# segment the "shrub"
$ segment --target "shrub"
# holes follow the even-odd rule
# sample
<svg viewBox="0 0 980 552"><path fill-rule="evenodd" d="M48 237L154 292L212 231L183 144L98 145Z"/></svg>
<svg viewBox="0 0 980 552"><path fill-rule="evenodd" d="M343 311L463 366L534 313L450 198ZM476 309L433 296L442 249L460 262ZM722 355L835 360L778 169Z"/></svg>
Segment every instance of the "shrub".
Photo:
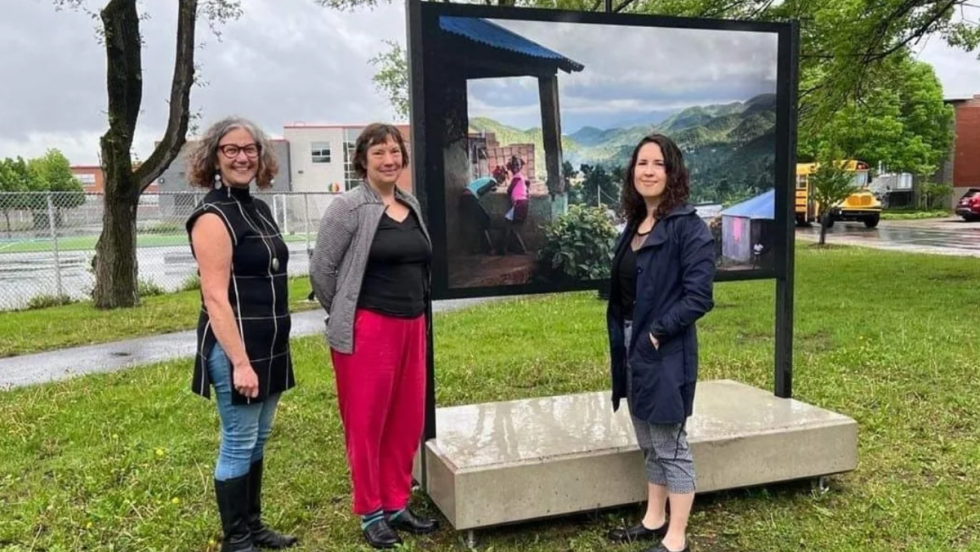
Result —
<svg viewBox="0 0 980 552"><path fill-rule="evenodd" d="M180 286L180 291L186 291L199 290L201 286L199 274L195 273L188 276Z"/></svg>
<svg viewBox="0 0 980 552"><path fill-rule="evenodd" d="M570 205L568 212L549 224L545 230L545 245L538 253L538 275L551 280L600 280L608 277L611 262L618 233L604 208L576 205Z"/></svg>
<svg viewBox="0 0 980 552"><path fill-rule="evenodd" d="M32 297L28 302L27 310L34 310L70 304L76 302L76 301L69 296L64 294L60 295L47 294L43 294Z"/></svg>
<svg viewBox="0 0 980 552"><path fill-rule="evenodd" d="M149 280L139 279L138 288L140 297L146 297L162 295L166 293L163 288L154 282Z"/></svg>

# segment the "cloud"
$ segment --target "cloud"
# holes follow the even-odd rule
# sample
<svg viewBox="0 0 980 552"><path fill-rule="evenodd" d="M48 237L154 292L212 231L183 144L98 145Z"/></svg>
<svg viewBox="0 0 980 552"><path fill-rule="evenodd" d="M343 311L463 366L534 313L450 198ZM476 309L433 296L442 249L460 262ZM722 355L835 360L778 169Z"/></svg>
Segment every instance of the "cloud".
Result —
<svg viewBox="0 0 980 552"><path fill-rule="evenodd" d="M203 126L230 113L252 118L272 135L281 135L283 126L298 121L343 124L393 119L387 99L377 93L371 80L376 70L367 61L385 48L382 38L405 43L404 8L399 4L343 13L318 6L310 0L243 0L244 17L220 26L221 42L203 21L198 23L196 60L204 85L191 90L192 110L201 112ZM106 131L105 53L95 36L96 21L77 11L56 11L50 0L21 0L6 7L0 25L0 73L19 76L0 87L0 156L33 155L50 147L74 151L68 158L78 165L98 162L98 136ZM176 28L176 2L145 2L150 18L142 23L144 83L142 109L136 135L136 153L145 159L165 128L174 56Z"/></svg>
<svg viewBox="0 0 980 552"><path fill-rule="evenodd" d="M559 73L560 108L570 130L580 125L609 126L625 116L706 104L742 101L759 94L776 92L777 37L773 34L689 29L623 27L583 24L496 20L494 22L584 65L582 72ZM509 121L519 127L538 126L540 117L535 79L509 78L480 81L470 85L470 112ZM521 114L529 118L525 121L518 120Z"/></svg>
<svg viewBox="0 0 980 552"><path fill-rule="evenodd" d="M313 0L243 0L244 17L220 27L224 37L220 43L202 21L197 30L197 62L206 85L192 89L192 109L201 111L203 125L230 113L250 117L274 135L281 135L283 125L295 122L343 124L393 119L391 109L370 80L376 70L367 61L385 48L383 38L405 43L404 3L381 3L375 8L343 13L318 6ZM658 108L682 108L694 103L713 103L745 98L773 84L774 49L752 35L688 30L652 30L509 21L505 24L543 44L586 65L586 70L576 75L559 74L564 128L574 131L574 125L608 122L617 113L645 113L654 102ZM0 88L0 157L39 155L52 146L63 150L74 164L97 163L100 136L106 131L105 52L96 39L97 21L78 11L56 11L51 0L18 0L5 3L0 25L0 72L7 77ZM142 1L151 18L143 22L144 95L134 148L144 160L165 128L175 41L176 2ZM471 108L513 123L539 122L536 81L525 79L519 83L486 81L473 86ZM931 38L919 58L934 64L948 97L980 94L980 64L973 55L945 47L939 38ZM980 10L969 8L965 13L971 20L980 20ZM98 9L104 2L88 0L89 8Z"/></svg>

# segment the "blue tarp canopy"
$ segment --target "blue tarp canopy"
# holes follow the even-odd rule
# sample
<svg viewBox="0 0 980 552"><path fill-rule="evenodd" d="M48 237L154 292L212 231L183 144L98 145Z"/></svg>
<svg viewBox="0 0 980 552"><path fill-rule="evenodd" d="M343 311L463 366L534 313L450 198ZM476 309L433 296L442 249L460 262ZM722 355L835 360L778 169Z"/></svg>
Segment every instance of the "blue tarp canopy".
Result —
<svg viewBox="0 0 980 552"><path fill-rule="evenodd" d="M726 209L721 212L722 216L730 216L747 218L752 219L774 219L775 207L775 189L771 189L763 193Z"/></svg>
<svg viewBox="0 0 980 552"><path fill-rule="evenodd" d="M487 20L479 18L465 17L441 16L439 20L440 29L446 32L454 34L483 45L537 59L556 63L559 68L569 73L584 70L583 65L541 45Z"/></svg>

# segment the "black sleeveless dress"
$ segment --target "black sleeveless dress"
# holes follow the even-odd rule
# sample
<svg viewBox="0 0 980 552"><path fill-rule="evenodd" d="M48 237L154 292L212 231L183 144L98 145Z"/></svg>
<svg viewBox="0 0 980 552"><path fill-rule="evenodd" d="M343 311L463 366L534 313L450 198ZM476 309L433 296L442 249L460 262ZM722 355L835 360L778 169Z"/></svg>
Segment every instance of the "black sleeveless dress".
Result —
<svg viewBox="0 0 980 552"><path fill-rule="evenodd" d="M236 325L243 340L248 357L259 381L259 395L255 398L244 397L232 387L232 403L240 405L263 401L266 397L292 388L295 384L289 340L291 325L289 310L287 269L289 252L269 207L265 202L252 196L249 189L222 187L208 193L189 216L186 225L189 236L196 218L207 213L217 214L224 222L232 239L233 251L228 294ZM197 329L197 342L192 389L194 393L209 398L211 384L206 363L216 340L202 294L202 306Z"/></svg>

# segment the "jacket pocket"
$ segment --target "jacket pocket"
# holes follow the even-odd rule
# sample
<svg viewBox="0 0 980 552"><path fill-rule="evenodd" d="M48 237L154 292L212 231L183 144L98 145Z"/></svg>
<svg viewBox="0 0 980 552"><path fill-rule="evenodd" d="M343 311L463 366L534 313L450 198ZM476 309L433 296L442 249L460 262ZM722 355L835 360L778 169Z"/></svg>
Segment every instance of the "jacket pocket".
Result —
<svg viewBox="0 0 980 552"><path fill-rule="evenodd" d="M663 359L660 349L654 347L648 332L642 332L635 336L639 340L636 344L635 350L640 357L647 363L656 363Z"/></svg>

